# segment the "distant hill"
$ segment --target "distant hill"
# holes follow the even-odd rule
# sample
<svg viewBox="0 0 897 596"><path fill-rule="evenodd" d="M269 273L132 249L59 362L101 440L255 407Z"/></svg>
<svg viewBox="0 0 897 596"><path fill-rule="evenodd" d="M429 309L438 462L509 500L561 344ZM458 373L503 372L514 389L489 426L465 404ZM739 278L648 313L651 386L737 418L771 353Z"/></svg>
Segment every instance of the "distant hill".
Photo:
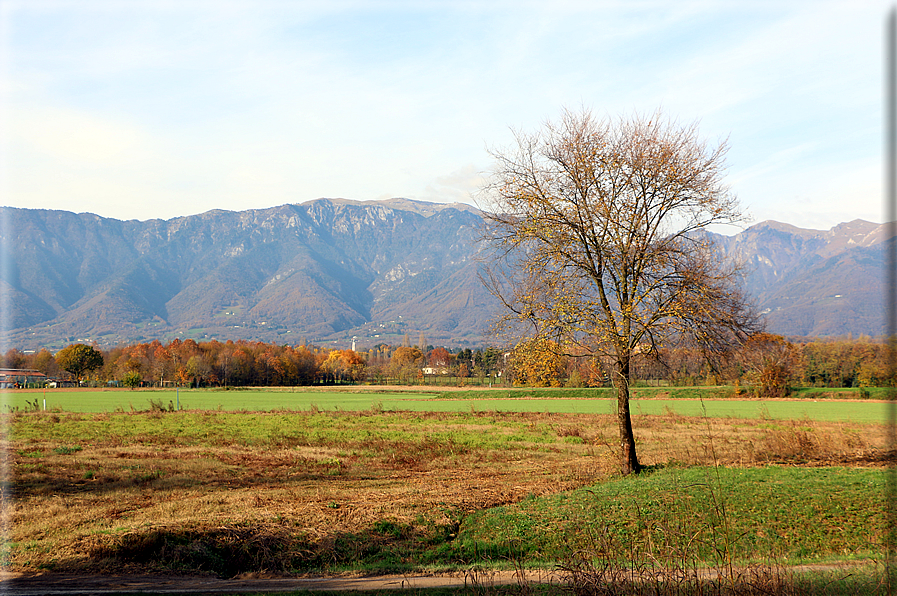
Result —
<svg viewBox="0 0 897 596"><path fill-rule="evenodd" d="M887 238L887 225L860 220L840 224L827 231L803 229L772 221L761 222L732 237L716 237L729 255L747 264L746 288L756 299L759 309L764 313L770 330L784 335L811 337L820 336L861 335L881 336L886 334L885 305L886 245L895 238Z"/></svg>
<svg viewBox="0 0 897 596"><path fill-rule="evenodd" d="M373 202L321 198L307 203L236 212L218 210L169 220L123 221L61 211L2 208L4 241L9 257L0 285L8 300L9 346L25 349L58 348L74 341L91 341L104 346L156 339L254 339L281 343L334 342L344 347L356 335L361 346L400 341L406 332L416 344L421 333L433 345L473 345L481 343L498 305L477 280L477 262L480 213L469 205L446 205L401 199ZM806 230L774 222L762 222L732 237L714 235L724 252L748 264L747 287L767 315L771 331L791 335L883 334L884 258L885 226L857 220L826 231Z"/></svg>

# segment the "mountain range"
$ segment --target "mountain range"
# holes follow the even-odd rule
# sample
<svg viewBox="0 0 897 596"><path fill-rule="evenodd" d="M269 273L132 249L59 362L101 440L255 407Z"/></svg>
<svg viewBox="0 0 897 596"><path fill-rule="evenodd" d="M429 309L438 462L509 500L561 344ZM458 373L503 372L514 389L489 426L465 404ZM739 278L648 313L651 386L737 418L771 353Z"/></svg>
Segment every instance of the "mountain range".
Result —
<svg viewBox="0 0 897 596"><path fill-rule="evenodd" d="M499 307L477 278L481 213L465 204L439 204L401 199L366 202L337 199L320 199L304 203L236 212L219 210L167 220L125 221L63 211L0 208L4 261L0 271L0 291L5 299L6 346L22 349L57 348L79 340L105 346L158 339L242 339L297 344L303 341L346 347L354 336L361 346L401 342L408 333L416 344L422 334L431 345L472 346L486 342L488 324ZM732 236L713 235L724 254L746 263L746 288L766 317L770 331L790 336L884 335L885 255L886 225L857 220L824 231L803 229L772 221L761 222Z"/></svg>
<svg viewBox="0 0 897 596"><path fill-rule="evenodd" d="M798 228L792 225L771 221L761 222L733 236L717 236L716 240L728 256L746 264L746 287L766 321L769 330L787 336L804 338L861 335L880 337L887 334L885 313L887 256L886 248L896 240L888 234L889 225L854 219L825 231Z"/></svg>

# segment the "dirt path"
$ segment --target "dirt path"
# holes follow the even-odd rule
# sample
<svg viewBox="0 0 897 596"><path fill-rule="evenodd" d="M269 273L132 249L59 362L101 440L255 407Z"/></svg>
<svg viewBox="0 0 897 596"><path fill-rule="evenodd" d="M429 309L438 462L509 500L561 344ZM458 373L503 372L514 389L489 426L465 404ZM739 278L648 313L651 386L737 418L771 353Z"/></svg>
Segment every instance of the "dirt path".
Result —
<svg viewBox="0 0 897 596"><path fill-rule="evenodd" d="M540 570L506 571L469 572L443 575L391 575L359 577L272 578L252 577L221 579L190 576L156 575L91 576L50 573L26 574L0 571L0 596L69 596L85 594L224 594L277 593L301 591L333 591L398 590L436 588L485 587L503 585L562 584L564 579L558 572ZM809 564L777 569L787 575L811 572L821 572L850 575L853 569L870 564L869 560L820 564ZM717 571L711 569L699 573L703 579L717 578Z"/></svg>
<svg viewBox="0 0 897 596"><path fill-rule="evenodd" d="M36 574L0 573L0 595L21 596L96 594L205 594L266 593L288 592L301 590L318 591L398 590L445 587L486 586L518 583L522 581L529 583L557 583L559 578L544 572L529 572L522 578L513 571L476 574L436 575L307 578L247 578L221 579L190 576L142 575L136 576L83 576L48 573Z"/></svg>

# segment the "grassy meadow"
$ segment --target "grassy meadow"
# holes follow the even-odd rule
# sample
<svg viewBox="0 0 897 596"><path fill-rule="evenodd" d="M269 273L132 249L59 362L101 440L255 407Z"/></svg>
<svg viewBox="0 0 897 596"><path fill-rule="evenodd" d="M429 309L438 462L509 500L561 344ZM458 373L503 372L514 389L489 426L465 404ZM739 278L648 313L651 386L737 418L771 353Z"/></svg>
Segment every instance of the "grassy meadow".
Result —
<svg viewBox="0 0 897 596"><path fill-rule="evenodd" d="M770 401L646 397L632 402L640 458L649 468L639 477L619 478L616 424L608 397L564 391L480 392L180 391L181 411L167 411L174 391L76 391L48 393L48 411L8 411L21 397L32 405L42 392L7 394L4 419L14 501L7 501L9 530L2 552L8 570L86 573L158 572L212 574L223 577L251 574L400 573L506 568L552 568L565 572L574 586L632 569L686 579L709 567L731 579L759 563L769 570L800 563L882 561L886 436L882 404L862 400ZM874 593L878 575L867 566L863 580ZM86 410L63 406L63 395Z"/></svg>
<svg viewBox="0 0 897 596"><path fill-rule="evenodd" d="M141 411L155 408L191 410L254 411L301 411L316 410L339 411L361 411L380 409L385 411L444 412L477 411L594 414L612 414L616 409L613 389L509 389L429 391L417 389L357 388L340 390L323 388L279 388L227 390L211 389L149 390L70 390L62 389L8 392L0 397L0 410L7 412L33 409L72 412L120 412ZM861 399L858 390L831 390L801 391L798 398L786 400L762 400L738 397L731 388L702 387L698 388L637 388L633 390L632 409L634 415L656 415L666 413L691 416L785 419L805 418L819 420L885 423L887 416L885 405L876 400Z"/></svg>

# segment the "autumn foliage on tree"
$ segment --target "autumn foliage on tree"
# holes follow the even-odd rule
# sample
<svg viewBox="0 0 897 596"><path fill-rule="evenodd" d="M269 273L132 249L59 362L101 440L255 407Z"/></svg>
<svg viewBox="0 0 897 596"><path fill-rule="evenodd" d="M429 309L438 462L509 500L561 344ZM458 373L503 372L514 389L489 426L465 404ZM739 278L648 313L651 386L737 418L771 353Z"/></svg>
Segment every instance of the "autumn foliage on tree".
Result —
<svg viewBox="0 0 897 596"><path fill-rule="evenodd" d="M388 369L391 376L406 383L411 382L417 379L420 368L425 363L425 358L421 350L416 347L401 346L395 349L392 353L390 360Z"/></svg>
<svg viewBox="0 0 897 596"><path fill-rule="evenodd" d="M550 340L542 338L534 338L535 339L521 341L511 353L511 364L515 383L538 387L559 387L565 371L565 359L560 353L559 347Z"/></svg>
<svg viewBox="0 0 897 596"><path fill-rule="evenodd" d="M703 229L712 224L736 223L742 219L737 201L724 184L726 144L710 146L699 139L695 126L680 126L659 114L614 120L597 118L587 111L567 112L559 122L547 122L541 131L531 134L516 132L516 144L508 150L492 152L496 162L491 181L480 195L486 215L486 237L494 251L492 264L483 271L483 281L507 309L497 324L500 331L526 341L552 341L563 354L597 356L610 364L611 379L617 390L617 414L621 445L621 473L627 474L640 471L629 406L630 367L635 353L657 358L662 347L688 337L708 356L725 352L758 327L738 286L737 268L722 261Z"/></svg>
<svg viewBox="0 0 897 596"><path fill-rule="evenodd" d="M430 351L427 357L428 364L433 367L445 367L449 366L452 360L451 354L444 347L437 347Z"/></svg>
<svg viewBox="0 0 897 596"><path fill-rule="evenodd" d="M842 387L858 386L862 387L875 386L893 386L894 382L889 373L889 347L886 342L874 341L868 337L861 337L857 339L818 341L806 343L800 346L801 357L796 373L803 383L815 386Z"/></svg>
<svg viewBox="0 0 897 596"><path fill-rule="evenodd" d="M424 357L421 351L416 347L412 347L402 346L393 351L391 358L391 363L395 364L396 366L401 367L412 365L418 365L424 363Z"/></svg>
<svg viewBox="0 0 897 596"><path fill-rule="evenodd" d="M319 367L314 354L304 346L295 347L258 342L236 341L220 342L216 340L200 342L189 339L183 341L176 339L165 345L157 341L113 348L106 353L106 362L100 375L107 380L123 382L128 373L137 372L143 382L203 386L263 386L306 385L315 382Z"/></svg>
<svg viewBox="0 0 897 596"><path fill-rule="evenodd" d="M537 386L605 386L612 381L613 361L602 355L549 342L537 349L525 341L514 349L461 350L454 354L439 346L425 354L416 348L397 348L384 343L359 354L348 350L330 350L303 345L297 347L245 341L203 342L174 340L166 346L158 341L98 350L104 362L91 377L126 386L154 385L243 386L291 386L338 382L421 383L424 366L436 367L424 379L434 376L482 384L513 382ZM794 386L829 387L880 387L895 386L889 370L889 345L881 338L819 338L812 340L786 339L773 334L756 333L724 361L725 366L711 366L700 344L681 342L657 348L657 355L634 349L630 363L631 380L660 380L672 385L733 384L766 396L781 396ZM63 370L49 350L25 353L12 348L0 356L0 368L38 370L53 378Z"/></svg>
<svg viewBox="0 0 897 596"><path fill-rule="evenodd" d="M67 371L79 382L84 374L88 372L102 367L104 361L102 353L94 347L84 344L72 344L61 350L57 353L55 358L59 367Z"/></svg>
<svg viewBox="0 0 897 596"><path fill-rule="evenodd" d="M786 397L790 392L794 370L800 359L800 350L781 336L764 332L756 334L747 341L740 352L740 363L746 368L745 379L753 388L756 394L761 397L776 398Z"/></svg>
<svg viewBox="0 0 897 596"><path fill-rule="evenodd" d="M333 380L356 382L363 379L365 371L366 365L365 361L353 350L332 350L327 356L320 367L321 372L332 376Z"/></svg>

